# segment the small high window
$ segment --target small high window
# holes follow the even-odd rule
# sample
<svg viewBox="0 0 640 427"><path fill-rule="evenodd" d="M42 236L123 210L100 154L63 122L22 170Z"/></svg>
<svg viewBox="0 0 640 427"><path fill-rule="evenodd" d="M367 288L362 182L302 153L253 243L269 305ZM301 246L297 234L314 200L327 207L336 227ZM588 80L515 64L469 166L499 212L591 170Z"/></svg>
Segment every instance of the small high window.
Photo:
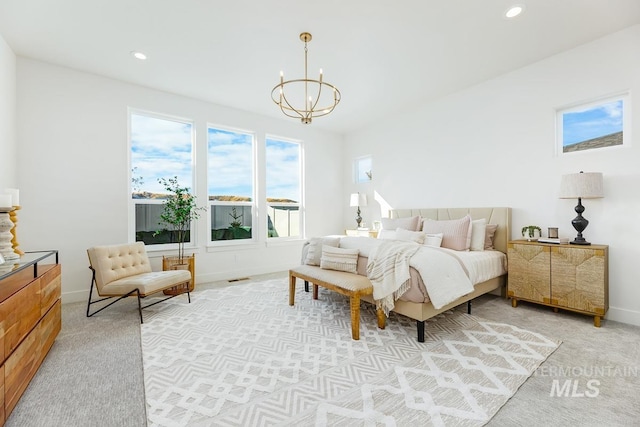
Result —
<svg viewBox="0 0 640 427"><path fill-rule="evenodd" d="M372 156L366 156L358 158L354 161L354 179L355 183L361 183L368 182L372 180Z"/></svg>

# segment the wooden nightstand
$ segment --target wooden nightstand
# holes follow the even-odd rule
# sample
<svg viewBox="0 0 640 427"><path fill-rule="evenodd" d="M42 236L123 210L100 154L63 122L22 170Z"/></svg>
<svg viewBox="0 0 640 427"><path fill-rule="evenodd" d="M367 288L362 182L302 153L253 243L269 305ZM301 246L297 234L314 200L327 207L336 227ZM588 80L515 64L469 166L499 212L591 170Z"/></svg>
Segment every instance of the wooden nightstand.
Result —
<svg viewBox="0 0 640 427"><path fill-rule="evenodd" d="M609 308L608 295L608 245L573 245L567 244L559 245L517 240L508 242L508 295L512 300L512 306L516 308L518 300L528 301L553 307L555 311L562 309L573 311L594 316L594 326L600 327L600 320Z"/></svg>
<svg viewBox="0 0 640 427"><path fill-rule="evenodd" d="M378 232L377 230L368 230L352 229L348 229L344 231L347 236L360 236L377 238Z"/></svg>

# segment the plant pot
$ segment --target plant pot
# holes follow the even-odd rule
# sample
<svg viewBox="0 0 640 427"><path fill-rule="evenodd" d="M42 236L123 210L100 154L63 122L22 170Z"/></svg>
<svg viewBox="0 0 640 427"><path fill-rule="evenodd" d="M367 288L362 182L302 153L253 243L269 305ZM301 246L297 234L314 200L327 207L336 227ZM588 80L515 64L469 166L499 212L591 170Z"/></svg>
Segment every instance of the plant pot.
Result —
<svg viewBox="0 0 640 427"><path fill-rule="evenodd" d="M537 241L541 236L540 231L537 229L527 229L522 232L522 237L527 240L530 241Z"/></svg>
<svg viewBox="0 0 640 427"><path fill-rule="evenodd" d="M190 255L192 256L185 257L181 260L175 256L171 256L169 257L163 256L163 261L162 263L163 271L174 270L188 270L191 274L191 279L187 285L180 285L174 288L169 289L162 291L166 295L174 295L186 292L188 286L189 293L193 291L195 287L195 254Z"/></svg>

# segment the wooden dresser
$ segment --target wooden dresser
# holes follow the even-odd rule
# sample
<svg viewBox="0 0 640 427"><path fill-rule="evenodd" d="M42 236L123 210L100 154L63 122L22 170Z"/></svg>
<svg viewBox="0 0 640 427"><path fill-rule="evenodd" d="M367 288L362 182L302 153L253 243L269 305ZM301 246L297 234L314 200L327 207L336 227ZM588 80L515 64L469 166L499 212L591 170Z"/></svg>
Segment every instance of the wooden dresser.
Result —
<svg viewBox="0 0 640 427"><path fill-rule="evenodd" d="M599 327L601 318L605 315L609 307L608 294L608 245L558 245L518 240L508 242L508 295L512 300L513 307L517 307L517 301L522 300L542 304L558 309L563 309L590 315L594 317L594 326Z"/></svg>
<svg viewBox="0 0 640 427"><path fill-rule="evenodd" d="M58 262L58 251L25 253L19 260L9 261L0 265L0 361L0 426L4 424L49 351L61 328L61 266Z"/></svg>

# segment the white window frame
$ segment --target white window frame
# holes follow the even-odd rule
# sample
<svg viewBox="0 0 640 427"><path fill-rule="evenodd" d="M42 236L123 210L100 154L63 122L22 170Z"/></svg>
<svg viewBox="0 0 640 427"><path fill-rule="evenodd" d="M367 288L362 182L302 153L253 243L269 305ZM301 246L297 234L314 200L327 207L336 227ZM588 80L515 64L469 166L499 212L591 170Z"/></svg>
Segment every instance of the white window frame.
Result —
<svg viewBox="0 0 640 427"><path fill-rule="evenodd" d="M268 237L268 215L264 215L264 219L262 224L264 228L264 236L268 242L282 242L287 241L300 240L305 238L305 186L305 171L304 166L305 162L304 149L304 142L301 140L278 136L273 134L265 134L264 146L265 156L263 163L265 170L265 193L264 197L261 201L265 206L265 213L273 206L298 206L299 218L299 230L297 236L288 236ZM271 203L267 202L266 191L266 173L267 165L266 152L267 140L271 140L289 143L297 144L299 149L299 159L298 172L300 177L299 188L299 203Z"/></svg>
<svg viewBox="0 0 640 427"><path fill-rule="evenodd" d="M257 148L258 144L256 132L254 131L221 125L208 122L206 126L206 144L207 166L206 170L207 214L207 245L212 248L224 246L243 246L254 245L258 242L261 231L261 225L258 219L258 206L256 193L258 188L257 175ZM252 139L252 147L251 151L252 159L252 190L251 201L237 201L237 202L209 200L208 176L211 172L209 169L209 138L208 133L210 128L230 132L251 135ZM252 226L250 239L212 240L211 233L211 225L214 206L251 206L251 222Z"/></svg>
<svg viewBox="0 0 640 427"><path fill-rule="evenodd" d="M196 125L194 120L187 118L140 109L133 108L129 107L127 113L127 125L128 138L127 142L128 176L127 182L128 188L127 196L129 201L129 222L128 239L130 243L136 242L136 205L141 204L148 205L163 204L163 200L145 199L134 199L132 196L133 189L132 184L132 123L131 119L132 115L139 115L164 120L179 122L191 125L191 181L190 186L192 194L196 194L196 163L195 159L196 151L196 146L195 131ZM178 243L167 243L165 244L151 244L146 246L147 252L166 251L173 251L178 250ZM185 243L185 248L190 249L196 248L197 244L197 221L193 221L190 225L189 241Z"/></svg>
<svg viewBox="0 0 640 427"><path fill-rule="evenodd" d="M366 155L354 159L353 166L353 175L354 183L358 184L361 183L367 183L372 181L373 160L371 155ZM367 160L370 164L368 170L364 170L365 167L363 163Z"/></svg>
<svg viewBox="0 0 640 427"><path fill-rule="evenodd" d="M629 147L632 141L631 134L631 104L629 92L625 92L577 103L576 103L556 109L556 156L565 156L580 155L591 152L601 152L605 150L614 150ZM621 102L622 108L622 115L620 116L622 120L622 140L621 144L607 146L585 148L564 152L564 119L565 115L583 111L595 110L607 104ZM589 124L585 122L585 127Z"/></svg>

